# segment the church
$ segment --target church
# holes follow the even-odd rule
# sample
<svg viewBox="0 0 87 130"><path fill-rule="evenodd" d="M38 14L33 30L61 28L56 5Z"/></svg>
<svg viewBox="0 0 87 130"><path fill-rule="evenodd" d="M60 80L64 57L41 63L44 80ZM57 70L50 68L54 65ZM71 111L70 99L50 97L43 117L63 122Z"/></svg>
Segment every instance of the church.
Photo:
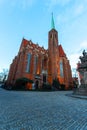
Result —
<svg viewBox="0 0 87 130"><path fill-rule="evenodd" d="M54 79L58 79L60 85L63 85L65 90L67 90L71 87L72 87L73 82L72 78L71 67L68 59L62 47L63 46L59 44L58 35L58 33L56 29L55 28L54 19L52 14L51 26L51 30L48 33L48 49L44 49L44 47L40 47L39 45L34 43L30 40L25 39L23 38L20 46L19 51L17 55L13 60L11 66L10 64L10 68L7 83L10 84L14 85L17 79L24 78L30 79L31 80L35 83L37 83L39 88L44 84L42 83L48 83L52 85ZM26 85L27 89L32 89L32 84L28 83Z"/></svg>

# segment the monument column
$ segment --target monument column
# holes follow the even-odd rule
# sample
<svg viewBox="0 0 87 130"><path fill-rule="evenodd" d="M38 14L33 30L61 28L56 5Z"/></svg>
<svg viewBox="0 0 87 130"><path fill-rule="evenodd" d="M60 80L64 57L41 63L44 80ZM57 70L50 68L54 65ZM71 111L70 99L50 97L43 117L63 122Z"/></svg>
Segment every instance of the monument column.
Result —
<svg viewBox="0 0 87 130"><path fill-rule="evenodd" d="M87 51L86 53L84 49L83 54L83 56L80 56L79 60L80 58L80 63L78 63L78 67L77 70L79 73L80 81L81 85L80 83L78 90L77 88L77 91L75 91L75 94L83 95L87 95Z"/></svg>

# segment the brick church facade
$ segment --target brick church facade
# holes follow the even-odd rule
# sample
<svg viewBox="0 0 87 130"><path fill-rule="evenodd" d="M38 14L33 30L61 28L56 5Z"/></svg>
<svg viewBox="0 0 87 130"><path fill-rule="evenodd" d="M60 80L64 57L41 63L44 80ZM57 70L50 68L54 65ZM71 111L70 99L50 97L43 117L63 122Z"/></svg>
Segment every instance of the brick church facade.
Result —
<svg viewBox="0 0 87 130"><path fill-rule="evenodd" d="M70 89L68 88L72 86L72 80L71 67L68 59L62 47L62 45L59 45L58 38L58 33L56 29L55 29L53 16L52 15L51 27L52 25L51 29L48 34L48 50L44 49L44 47L40 47L38 44L34 44L31 40L29 41L23 38L21 44L18 54L13 60L12 65L11 63L10 68L7 83L10 84L14 85L17 79L25 77L26 78L33 80L35 84L38 80L38 87L40 87L44 84L42 83L47 83L52 84L52 83L54 79L58 79L60 83L60 84L65 86L65 89ZM31 86L28 82L27 87L28 89L32 89L32 84Z"/></svg>

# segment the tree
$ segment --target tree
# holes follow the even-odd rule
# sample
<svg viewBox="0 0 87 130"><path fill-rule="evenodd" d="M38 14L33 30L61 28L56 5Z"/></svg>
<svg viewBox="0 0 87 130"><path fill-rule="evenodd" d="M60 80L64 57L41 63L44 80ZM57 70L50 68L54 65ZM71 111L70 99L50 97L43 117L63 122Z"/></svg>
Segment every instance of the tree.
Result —
<svg viewBox="0 0 87 130"><path fill-rule="evenodd" d="M8 74L8 69L3 69L1 73L0 74L0 82L5 82L7 78Z"/></svg>
<svg viewBox="0 0 87 130"><path fill-rule="evenodd" d="M15 83L15 84L12 89L17 90L25 90L26 88L26 84L28 83L32 84L33 82L34 81L25 77L21 77L23 78L18 78Z"/></svg>
<svg viewBox="0 0 87 130"><path fill-rule="evenodd" d="M53 81L53 82L52 86L56 89L59 89L60 87L60 83L58 79L56 77Z"/></svg>

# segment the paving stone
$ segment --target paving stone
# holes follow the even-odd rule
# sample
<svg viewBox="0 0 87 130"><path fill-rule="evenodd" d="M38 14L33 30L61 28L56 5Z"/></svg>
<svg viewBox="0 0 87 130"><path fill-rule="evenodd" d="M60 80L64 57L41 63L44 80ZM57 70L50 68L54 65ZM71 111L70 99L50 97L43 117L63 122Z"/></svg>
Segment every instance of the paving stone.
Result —
<svg viewBox="0 0 87 130"><path fill-rule="evenodd" d="M43 92L17 91L7 91L1 88L0 89L0 130L87 130L87 100L75 98L67 96L66 95L66 94L70 94L73 92L71 91L65 91L47 92Z"/></svg>

